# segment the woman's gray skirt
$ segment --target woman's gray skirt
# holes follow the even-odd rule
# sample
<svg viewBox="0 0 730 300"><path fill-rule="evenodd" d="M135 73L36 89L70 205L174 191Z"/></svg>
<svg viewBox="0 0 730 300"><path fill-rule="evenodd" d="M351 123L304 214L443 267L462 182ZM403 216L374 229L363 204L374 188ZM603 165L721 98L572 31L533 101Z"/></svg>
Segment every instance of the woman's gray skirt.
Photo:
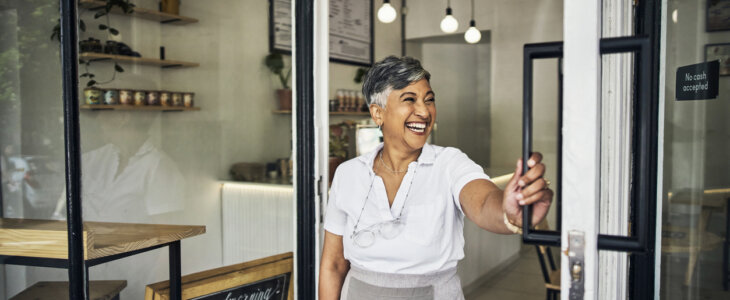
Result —
<svg viewBox="0 0 730 300"><path fill-rule="evenodd" d="M387 299L410 300L418 300L451 299L460 300L464 299L460 281L455 268L440 272L422 275L395 274L374 272L361 269L351 266L343 284L341 295L341 300Z"/></svg>

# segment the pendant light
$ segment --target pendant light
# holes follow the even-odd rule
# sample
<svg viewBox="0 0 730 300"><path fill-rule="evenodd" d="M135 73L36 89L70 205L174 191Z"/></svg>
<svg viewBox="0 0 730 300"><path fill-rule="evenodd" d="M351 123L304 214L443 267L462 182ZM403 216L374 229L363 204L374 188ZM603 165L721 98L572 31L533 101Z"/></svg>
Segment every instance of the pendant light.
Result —
<svg viewBox="0 0 730 300"><path fill-rule="evenodd" d="M470 26L466 32L465 31L464 37L467 43L474 44L479 42L481 38L481 34L479 30L475 27L474 14L474 0L472 0L471 3L471 19L469 25Z"/></svg>
<svg viewBox="0 0 730 300"><path fill-rule="evenodd" d="M379 20L384 23L389 23L393 22L396 18L397 14L396 11L390 3L390 0L384 0L382 5L379 9L377 15Z"/></svg>
<svg viewBox="0 0 730 300"><path fill-rule="evenodd" d="M445 33L451 33L455 32L458 28L458 21L452 15L452 10L450 6L450 0L447 0L446 16L443 19L440 24L440 26L441 30Z"/></svg>

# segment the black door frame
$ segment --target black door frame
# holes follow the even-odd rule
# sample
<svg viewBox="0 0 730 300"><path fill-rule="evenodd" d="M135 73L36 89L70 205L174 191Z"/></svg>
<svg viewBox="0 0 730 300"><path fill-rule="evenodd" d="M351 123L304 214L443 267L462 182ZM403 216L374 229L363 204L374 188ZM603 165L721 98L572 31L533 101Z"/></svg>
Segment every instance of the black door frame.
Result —
<svg viewBox="0 0 730 300"><path fill-rule="evenodd" d="M315 299L316 290L315 241L315 187L316 183L315 172L314 97L314 29L314 0L294 0L295 4L295 73L296 83L295 87L296 99L295 103L296 127L296 163L297 243L296 247L297 267L296 279L298 284L297 289L297 295L299 299Z"/></svg>
<svg viewBox="0 0 730 300"><path fill-rule="evenodd" d="M629 299L650 299L654 297L656 276L655 272L656 238L656 217L657 197L649 197L649 216L648 229L650 233L648 236L646 253L635 253L629 257ZM661 38L660 34L661 26L661 0L641 0L635 8L635 35L648 37L651 51L649 64L650 74L648 90L653 103L659 103L659 75ZM657 141L653 140L654 148L660 151L656 145ZM651 192L656 194L656 182ZM632 223L632 233L635 229L636 224ZM638 66L635 67L635 74L638 74ZM655 162L654 172L657 172L657 166ZM636 211L636 207L632 207L631 212ZM656 125L652 130L657 131ZM637 99L638 94L633 96ZM658 173L653 176L657 178Z"/></svg>

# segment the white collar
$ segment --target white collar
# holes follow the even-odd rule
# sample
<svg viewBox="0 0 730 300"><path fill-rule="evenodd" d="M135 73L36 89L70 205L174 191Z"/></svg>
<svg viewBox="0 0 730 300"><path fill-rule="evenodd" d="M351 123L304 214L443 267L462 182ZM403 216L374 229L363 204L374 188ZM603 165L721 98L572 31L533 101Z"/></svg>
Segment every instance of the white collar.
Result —
<svg viewBox="0 0 730 300"><path fill-rule="evenodd" d="M435 151L433 145L426 143L423 147L420 155L417 160L418 165L427 164L433 164L435 157ZM367 166L369 170L373 170L373 164L376 156L380 150L384 147L384 143L380 143L373 151L369 152L358 157L359 160Z"/></svg>

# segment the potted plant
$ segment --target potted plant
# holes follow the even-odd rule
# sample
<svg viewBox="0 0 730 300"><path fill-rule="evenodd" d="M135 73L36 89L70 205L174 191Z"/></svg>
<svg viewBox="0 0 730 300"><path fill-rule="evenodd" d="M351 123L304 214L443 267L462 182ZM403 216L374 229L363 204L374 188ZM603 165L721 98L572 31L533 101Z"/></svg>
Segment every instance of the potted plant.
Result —
<svg viewBox="0 0 730 300"><path fill-rule="evenodd" d="M279 101L279 110L292 110L292 92L289 86L289 80L291 73L291 66L285 72L285 64L282 55L278 53L271 53L265 57L264 63L273 74L278 76L281 84L282 88L276 90L277 97Z"/></svg>
<svg viewBox="0 0 730 300"><path fill-rule="evenodd" d="M328 163L329 167L329 185L331 185L337 167L348 158L348 153L349 141L347 131L354 125L350 122L346 121L341 123L330 125L329 136L329 159Z"/></svg>

